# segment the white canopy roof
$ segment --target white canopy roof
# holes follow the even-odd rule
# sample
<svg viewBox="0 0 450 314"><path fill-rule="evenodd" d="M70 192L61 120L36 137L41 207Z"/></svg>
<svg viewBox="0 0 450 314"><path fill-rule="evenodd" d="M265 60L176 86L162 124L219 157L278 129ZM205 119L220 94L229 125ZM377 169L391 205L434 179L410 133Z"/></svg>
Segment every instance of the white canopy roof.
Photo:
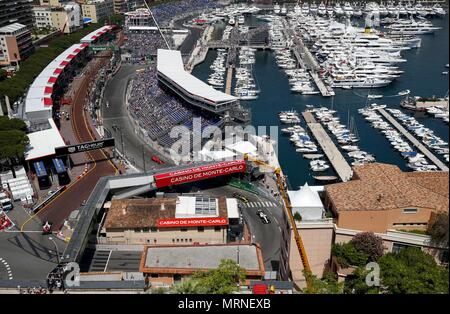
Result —
<svg viewBox="0 0 450 314"><path fill-rule="evenodd" d="M192 95L202 98L209 103L213 103L217 105L237 100L237 98L217 90L184 70L183 61L182 62L181 52L176 50L158 49L157 66L157 71L169 79L179 88Z"/></svg>
<svg viewBox="0 0 450 314"><path fill-rule="evenodd" d="M287 191L293 208L297 207L309 208L314 207L319 208L323 208L323 204L317 192L312 190L306 182L305 184L300 190L296 191Z"/></svg>
<svg viewBox="0 0 450 314"><path fill-rule="evenodd" d="M210 159L213 160L221 160L234 157L237 155L233 152L228 150L215 151L211 151L207 149L203 149L198 153L202 156L205 157L206 160Z"/></svg>
<svg viewBox="0 0 450 314"><path fill-rule="evenodd" d="M225 148L238 153L243 154L257 155L257 149L251 142L247 141L240 141L224 147L227 147Z"/></svg>
<svg viewBox="0 0 450 314"><path fill-rule="evenodd" d="M104 34L109 31L113 29L115 27L112 25L106 25L90 33L84 37L79 41L82 43L91 43Z"/></svg>
<svg viewBox="0 0 450 314"><path fill-rule="evenodd" d="M233 198L227 198L226 200L227 212L228 218L239 218L239 212L237 199Z"/></svg>
<svg viewBox="0 0 450 314"><path fill-rule="evenodd" d="M62 137L53 120L48 118L51 128L45 130L27 134L29 141L28 151L25 154L25 160L32 160L46 156L50 156L55 154L55 148L66 145Z"/></svg>
<svg viewBox="0 0 450 314"><path fill-rule="evenodd" d="M26 112L46 111L51 110L52 104L51 97L51 93L49 93L49 87L52 88L57 79L64 68L80 51L86 48L86 44L74 44L67 49L45 67L32 83L27 93L25 104L25 108Z"/></svg>

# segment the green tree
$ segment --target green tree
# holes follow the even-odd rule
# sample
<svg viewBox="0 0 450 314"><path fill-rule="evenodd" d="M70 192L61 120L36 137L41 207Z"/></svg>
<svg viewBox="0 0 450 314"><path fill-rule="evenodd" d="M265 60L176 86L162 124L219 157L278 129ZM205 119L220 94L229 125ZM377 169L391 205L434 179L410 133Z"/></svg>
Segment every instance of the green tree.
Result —
<svg viewBox="0 0 450 314"><path fill-rule="evenodd" d="M26 126L24 122L18 119L11 119L11 120L7 117L0 117L0 164L8 166L12 171L15 177L14 166L22 162L23 161L24 153L29 143L29 139L25 133Z"/></svg>
<svg viewBox="0 0 450 314"><path fill-rule="evenodd" d="M238 285L244 281L246 276L245 270L232 260L222 260L218 268L210 271L198 271L193 274L191 278L185 280L181 283L175 286L173 289L174 293L196 294L200 293L205 294L229 294L238 290Z"/></svg>
<svg viewBox="0 0 450 314"><path fill-rule="evenodd" d="M321 280L310 272L304 270L303 273L305 277L309 282L309 286L302 291L306 294L341 294L343 291L344 283L338 283L336 275L331 272L326 272Z"/></svg>
<svg viewBox="0 0 450 314"><path fill-rule="evenodd" d="M0 81L1 81L7 78L7 74L6 70L2 69L0 69Z"/></svg>
<svg viewBox="0 0 450 314"><path fill-rule="evenodd" d="M440 246L447 247L448 249L449 243L449 217L448 212L438 212L434 217L432 222L429 226L427 232L430 237L433 244Z"/></svg>
<svg viewBox="0 0 450 314"><path fill-rule="evenodd" d="M433 257L418 248L412 247L404 249L397 253L389 253L385 255L379 260L381 275L381 283L386 293L395 294L430 294L449 293L449 270L437 265Z"/></svg>
<svg viewBox="0 0 450 314"><path fill-rule="evenodd" d="M16 130L20 130L25 132L27 128L25 122L22 120L16 118L10 119L6 116L0 116L0 131Z"/></svg>
<svg viewBox="0 0 450 314"><path fill-rule="evenodd" d="M379 294L379 287L373 286L368 286L366 283L366 277L369 273L369 270L366 270L365 267L360 266L350 275L346 278L344 286L344 294Z"/></svg>
<svg viewBox="0 0 450 314"><path fill-rule="evenodd" d="M299 212L295 212L293 216L296 221L301 221L302 217L301 219L301 216Z"/></svg>
<svg viewBox="0 0 450 314"><path fill-rule="evenodd" d="M368 261L370 262L377 261L383 254L384 249L383 246L383 241L381 237L377 236L372 232L363 232L355 235L350 242L351 242L356 249L365 253L368 255Z"/></svg>
<svg viewBox="0 0 450 314"><path fill-rule="evenodd" d="M331 252L336 259L339 265L344 268L351 266L362 266L368 263L368 254L357 249L355 247L352 242L347 243L338 243L333 245Z"/></svg>
<svg viewBox="0 0 450 314"><path fill-rule="evenodd" d="M188 279L183 281L177 284L172 288L172 292L178 294L201 294L206 293L206 290L200 285L199 280L191 278Z"/></svg>

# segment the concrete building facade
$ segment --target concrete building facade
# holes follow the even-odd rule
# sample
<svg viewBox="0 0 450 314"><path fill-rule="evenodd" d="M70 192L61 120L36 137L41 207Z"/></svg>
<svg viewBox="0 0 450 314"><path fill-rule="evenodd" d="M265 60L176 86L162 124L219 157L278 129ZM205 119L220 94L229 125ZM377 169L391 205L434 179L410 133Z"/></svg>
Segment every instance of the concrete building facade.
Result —
<svg viewBox="0 0 450 314"><path fill-rule="evenodd" d="M0 65L4 66L9 65L17 65L17 63L25 58L30 55L34 48L32 43L31 32L27 26L19 23L16 23L0 28Z"/></svg>
<svg viewBox="0 0 450 314"><path fill-rule="evenodd" d="M426 229L433 213L443 211L448 213L449 205L448 200L449 176L448 172L402 172L397 166L377 163L354 167L354 175L352 180L344 183L338 183L325 186L325 206L335 214L338 227L343 228L384 233L389 229L402 230Z"/></svg>
<svg viewBox="0 0 450 314"><path fill-rule="evenodd" d="M233 260L246 270L246 283L248 286L250 280L260 280L264 279L265 269L261 250L258 245L248 244L223 244L221 245L166 245L146 246L141 259L140 270L144 275L146 282L154 286L171 286L176 283L182 281L188 276L197 271L206 271L216 269L223 260Z"/></svg>
<svg viewBox="0 0 450 314"><path fill-rule="evenodd" d="M0 1L0 27L6 26L15 23L19 23L28 27L31 29L33 26L33 15L31 9L31 5L30 1L26 0L17 0L13 1L7 0L3 0L5 1Z"/></svg>
<svg viewBox="0 0 450 314"><path fill-rule="evenodd" d="M48 29L54 28L52 16L52 8L47 6L34 6L32 10L33 12L34 19L34 23L35 27L39 29L44 28L50 28Z"/></svg>
<svg viewBox="0 0 450 314"><path fill-rule="evenodd" d="M227 231L231 220L239 218L237 208L233 208L233 202L223 197L217 199L193 197L163 197L165 198L143 199L113 200L110 207L107 211L105 222L103 226L99 243L106 244L176 244L193 244L197 243L220 244L227 243L228 235ZM208 203L203 212L199 213L200 206L204 206Z"/></svg>
<svg viewBox="0 0 450 314"><path fill-rule="evenodd" d="M113 0L91 0L85 2L82 6L83 18L90 18L92 21L92 23L98 23L103 20L114 14L114 4Z"/></svg>

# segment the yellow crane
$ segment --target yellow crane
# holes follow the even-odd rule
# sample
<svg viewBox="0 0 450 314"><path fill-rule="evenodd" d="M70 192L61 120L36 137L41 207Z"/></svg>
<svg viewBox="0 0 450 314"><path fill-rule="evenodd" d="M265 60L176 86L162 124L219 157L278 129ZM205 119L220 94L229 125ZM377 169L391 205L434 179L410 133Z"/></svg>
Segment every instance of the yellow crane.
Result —
<svg viewBox="0 0 450 314"><path fill-rule="evenodd" d="M292 208L286 191L284 178L282 177L280 168L276 168L259 159L251 157L247 154L244 155L244 160L253 162L253 163L267 167L274 170L273 171L276 176L277 185L282 197L285 206L285 210L294 233L294 237L302 262L304 270L308 273L311 273L311 270L306 252L303 242L296 226L295 220L292 213ZM310 284L309 276L306 276L306 281L308 288Z"/></svg>

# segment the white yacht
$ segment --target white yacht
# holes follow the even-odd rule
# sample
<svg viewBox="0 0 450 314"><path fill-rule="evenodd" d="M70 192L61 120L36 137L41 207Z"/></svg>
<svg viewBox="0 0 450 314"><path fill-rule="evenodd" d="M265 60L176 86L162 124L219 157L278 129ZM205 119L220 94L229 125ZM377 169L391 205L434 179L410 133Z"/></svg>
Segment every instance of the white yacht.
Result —
<svg viewBox="0 0 450 314"><path fill-rule="evenodd" d="M280 14L281 10L281 8L279 4L277 2L274 6L274 13L276 14Z"/></svg>

